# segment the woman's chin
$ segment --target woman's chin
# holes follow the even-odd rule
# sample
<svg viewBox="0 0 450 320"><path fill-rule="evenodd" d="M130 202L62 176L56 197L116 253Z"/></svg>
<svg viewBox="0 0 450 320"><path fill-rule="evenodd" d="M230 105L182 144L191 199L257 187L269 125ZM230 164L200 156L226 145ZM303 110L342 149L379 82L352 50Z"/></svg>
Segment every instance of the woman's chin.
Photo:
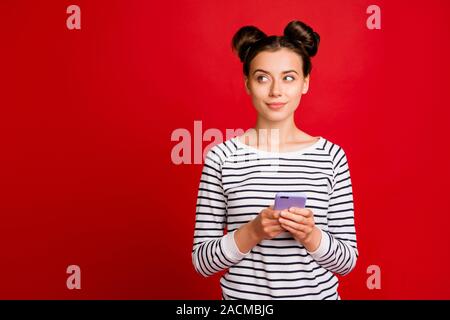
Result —
<svg viewBox="0 0 450 320"><path fill-rule="evenodd" d="M266 119L269 121L275 122L279 122L284 120L288 118L288 115L284 112L280 113L268 112L266 114Z"/></svg>

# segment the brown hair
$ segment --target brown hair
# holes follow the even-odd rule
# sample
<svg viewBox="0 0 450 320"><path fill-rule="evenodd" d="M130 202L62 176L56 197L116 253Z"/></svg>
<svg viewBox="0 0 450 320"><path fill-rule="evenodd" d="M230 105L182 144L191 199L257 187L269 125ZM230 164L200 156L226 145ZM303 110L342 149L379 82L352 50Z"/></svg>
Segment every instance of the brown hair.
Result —
<svg viewBox="0 0 450 320"><path fill-rule="evenodd" d="M232 49L238 56L243 64L243 74L249 76L250 63L255 56L260 52L265 51L269 51L273 52L283 48L289 48L300 56L303 62L303 74L305 78L310 74L312 67L310 58L316 55L320 40L319 34L306 24L300 21L295 20L288 23L284 30L283 36L268 36L255 26L245 26L240 28L235 34L232 39Z"/></svg>

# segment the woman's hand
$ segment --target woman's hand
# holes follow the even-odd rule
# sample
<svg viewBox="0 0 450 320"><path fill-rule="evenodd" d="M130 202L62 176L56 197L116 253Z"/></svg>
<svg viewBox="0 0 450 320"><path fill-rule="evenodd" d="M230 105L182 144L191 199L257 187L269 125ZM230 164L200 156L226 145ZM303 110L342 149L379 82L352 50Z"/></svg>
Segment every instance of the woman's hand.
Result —
<svg viewBox="0 0 450 320"><path fill-rule="evenodd" d="M282 227L279 221L280 215L280 210L273 210L273 206L269 206L269 207L262 210L258 215L258 216L251 221L252 228L256 236L260 241L266 239L271 239L277 236L281 233L285 231Z"/></svg>
<svg viewBox="0 0 450 320"><path fill-rule="evenodd" d="M313 213L310 209L292 207L287 210L282 210L280 213L280 217L278 220L282 228L290 232L296 240L302 244L308 251L313 252L319 247L321 239L321 232L315 224Z"/></svg>
<svg viewBox="0 0 450 320"><path fill-rule="evenodd" d="M272 239L285 230L281 226L278 220L280 216L280 210L273 210L273 206L263 209L256 217L237 229L234 235L234 239L239 250L244 253L249 252L252 248L265 239Z"/></svg>

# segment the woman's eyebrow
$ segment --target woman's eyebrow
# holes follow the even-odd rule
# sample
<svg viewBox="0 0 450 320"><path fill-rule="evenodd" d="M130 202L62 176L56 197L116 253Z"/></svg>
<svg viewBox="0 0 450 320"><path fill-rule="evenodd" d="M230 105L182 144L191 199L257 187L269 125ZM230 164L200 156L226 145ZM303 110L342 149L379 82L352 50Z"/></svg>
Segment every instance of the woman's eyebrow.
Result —
<svg viewBox="0 0 450 320"><path fill-rule="evenodd" d="M270 74L271 73L262 69L256 69L253 73L253 74L257 72L258 71L259 71ZM294 72L298 74L298 72L294 70L285 70L287 71L283 71L282 74L288 73L290 72Z"/></svg>

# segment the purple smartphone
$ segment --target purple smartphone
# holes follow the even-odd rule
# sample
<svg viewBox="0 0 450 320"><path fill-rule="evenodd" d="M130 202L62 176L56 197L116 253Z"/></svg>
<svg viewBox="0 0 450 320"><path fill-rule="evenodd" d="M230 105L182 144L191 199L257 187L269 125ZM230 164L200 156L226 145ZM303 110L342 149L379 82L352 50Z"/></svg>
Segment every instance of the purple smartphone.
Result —
<svg viewBox="0 0 450 320"><path fill-rule="evenodd" d="M306 195L302 193L284 192L278 192L275 197L274 210L281 210L288 209L292 207L304 208L306 203L307 197Z"/></svg>

